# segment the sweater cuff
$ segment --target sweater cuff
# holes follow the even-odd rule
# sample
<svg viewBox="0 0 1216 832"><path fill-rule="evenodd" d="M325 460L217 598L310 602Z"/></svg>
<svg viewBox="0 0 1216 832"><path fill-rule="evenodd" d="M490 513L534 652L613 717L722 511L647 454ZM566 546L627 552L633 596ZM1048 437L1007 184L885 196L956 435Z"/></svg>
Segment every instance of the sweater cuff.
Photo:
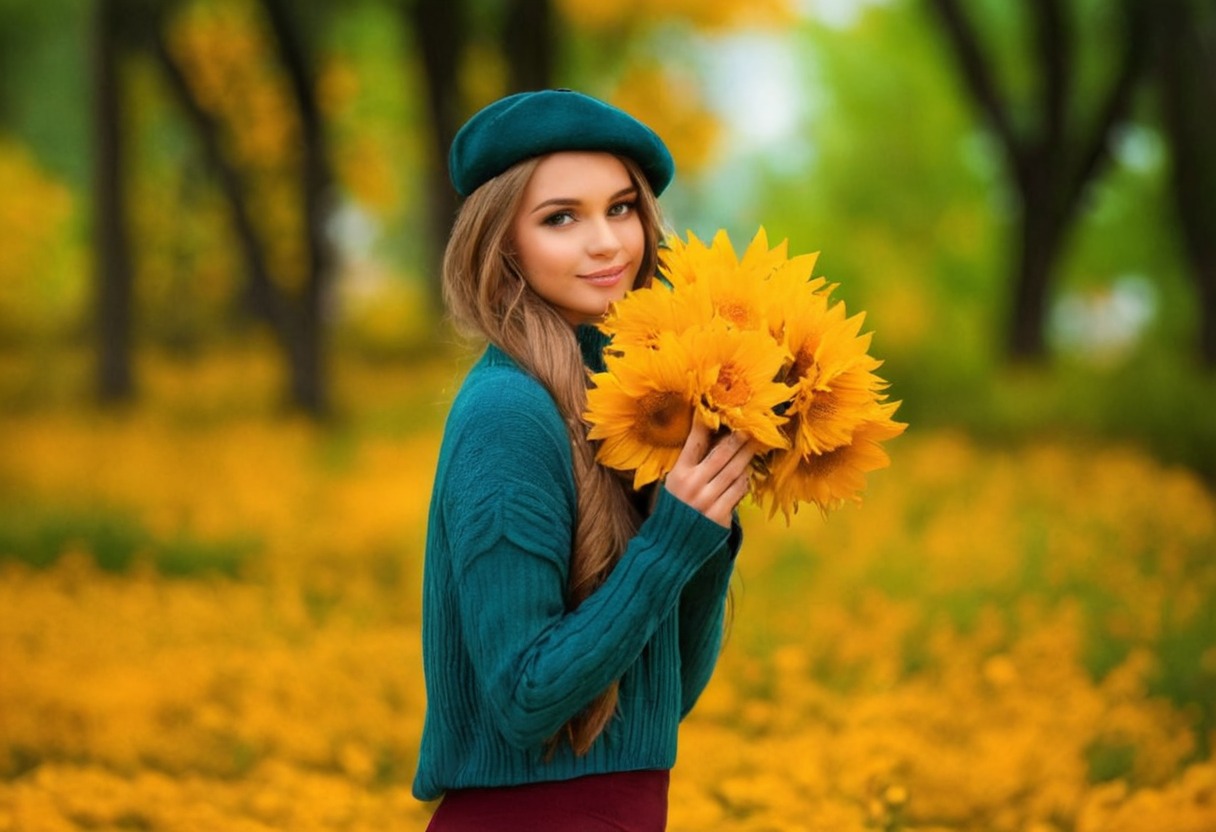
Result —
<svg viewBox="0 0 1216 832"><path fill-rule="evenodd" d="M673 495L664 487L660 487L657 501L653 511L639 532L663 549L685 550L699 554L698 563L702 563L727 542L732 530L721 526Z"/></svg>
<svg viewBox="0 0 1216 832"><path fill-rule="evenodd" d="M732 512L731 524L727 541L727 550L729 558L733 561L738 554L742 546L743 540L743 530L738 515L738 511Z"/></svg>

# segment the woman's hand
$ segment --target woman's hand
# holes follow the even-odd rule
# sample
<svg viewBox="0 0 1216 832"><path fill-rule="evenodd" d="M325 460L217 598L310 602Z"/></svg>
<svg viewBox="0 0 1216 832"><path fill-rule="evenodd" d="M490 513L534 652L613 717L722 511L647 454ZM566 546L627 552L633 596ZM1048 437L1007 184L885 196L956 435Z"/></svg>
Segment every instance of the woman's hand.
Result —
<svg viewBox="0 0 1216 832"><path fill-rule="evenodd" d="M730 528L733 511L748 490L750 469L750 464L757 450L756 445L743 435L731 433L712 443L709 428L695 420L678 460L665 479L665 486L671 494L723 527Z"/></svg>

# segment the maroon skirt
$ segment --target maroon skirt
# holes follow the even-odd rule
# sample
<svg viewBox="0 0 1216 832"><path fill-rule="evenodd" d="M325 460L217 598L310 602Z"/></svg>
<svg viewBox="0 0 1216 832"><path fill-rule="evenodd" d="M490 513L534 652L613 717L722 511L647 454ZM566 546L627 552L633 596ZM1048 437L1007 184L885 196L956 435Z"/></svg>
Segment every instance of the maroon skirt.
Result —
<svg viewBox="0 0 1216 832"><path fill-rule="evenodd" d="M565 781L544 782L517 786L448 790L427 827L428 832L511 832L516 829L531 832L661 832L666 829L669 772L665 770L648 770L585 776Z"/></svg>

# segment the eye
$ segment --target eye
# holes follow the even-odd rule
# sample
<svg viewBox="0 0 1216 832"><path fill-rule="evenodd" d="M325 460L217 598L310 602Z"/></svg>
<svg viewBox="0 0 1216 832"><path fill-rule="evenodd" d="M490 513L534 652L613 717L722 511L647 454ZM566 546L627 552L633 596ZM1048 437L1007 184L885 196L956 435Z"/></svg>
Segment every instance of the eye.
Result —
<svg viewBox="0 0 1216 832"><path fill-rule="evenodd" d="M566 225L574 221L573 213L568 210L562 210L546 216L542 222L547 226L558 227Z"/></svg>
<svg viewBox="0 0 1216 832"><path fill-rule="evenodd" d="M624 200L611 206L607 215L614 217L627 215L633 212L636 208L636 200Z"/></svg>

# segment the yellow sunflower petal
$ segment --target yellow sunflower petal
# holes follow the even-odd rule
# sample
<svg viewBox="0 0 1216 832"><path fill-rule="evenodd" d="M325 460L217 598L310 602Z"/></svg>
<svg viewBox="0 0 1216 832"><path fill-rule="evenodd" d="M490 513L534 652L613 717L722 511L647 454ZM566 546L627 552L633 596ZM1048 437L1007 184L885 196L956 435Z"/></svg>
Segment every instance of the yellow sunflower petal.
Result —
<svg viewBox="0 0 1216 832"><path fill-rule="evenodd" d="M658 349L637 349L606 358L606 371L592 376L593 387L588 390L585 418L590 426L588 437L599 444L597 459L601 464L623 471L634 470L634 487L638 488L663 476L673 466L688 435L695 413L692 370L687 352L671 334L660 336Z"/></svg>
<svg viewBox="0 0 1216 832"><path fill-rule="evenodd" d="M874 373L881 363L868 354L871 336L858 334L864 315L847 316L843 302L829 305L825 294L795 303L801 307L800 314L788 316L784 329L786 343L794 358L785 380L795 389L790 408L797 448L802 454L823 453L847 443L857 426L871 417L876 404L885 398L886 382Z"/></svg>
<svg viewBox="0 0 1216 832"><path fill-rule="evenodd" d="M678 334L711 318L712 311L707 294L689 291L675 292L668 286L656 281L649 286L631 291L613 305L598 327L611 337L613 351L620 351L635 345L650 348L655 346L660 333L667 332Z"/></svg>
<svg viewBox="0 0 1216 832"><path fill-rule="evenodd" d="M694 285L707 274L732 269L738 264L733 249L722 231L716 235L713 245L707 246L690 231L686 243L675 237L666 240L666 247L660 251L660 272L664 279L678 290L682 287Z"/></svg>
<svg viewBox="0 0 1216 832"><path fill-rule="evenodd" d="M702 420L714 430L722 426L753 438L765 448L789 447L789 440L780 429L787 419L778 411L789 399L792 390L777 380L789 358L788 352L765 332L738 330L719 321L713 325L692 330L685 335L685 342L693 359L696 374L697 408Z"/></svg>
<svg viewBox="0 0 1216 832"><path fill-rule="evenodd" d="M784 259L784 244L773 250L768 249L765 233L762 228L747 249L742 260L737 257L726 233L719 230L708 248L690 233L687 246L674 239L660 260L660 272L679 294L685 293L706 296L714 317L720 318L741 329L760 329L766 325L765 280Z"/></svg>
<svg viewBox="0 0 1216 832"><path fill-rule="evenodd" d="M901 434L907 426L890 419L898 403L881 406L875 414L877 418L859 425L850 442L825 453L805 456L795 450L778 452L767 462L767 476L757 483L755 493L758 501L771 503L770 516L780 510L789 519L802 501L814 503L825 513L849 502L860 503L866 474L889 465L889 458L880 443Z"/></svg>

